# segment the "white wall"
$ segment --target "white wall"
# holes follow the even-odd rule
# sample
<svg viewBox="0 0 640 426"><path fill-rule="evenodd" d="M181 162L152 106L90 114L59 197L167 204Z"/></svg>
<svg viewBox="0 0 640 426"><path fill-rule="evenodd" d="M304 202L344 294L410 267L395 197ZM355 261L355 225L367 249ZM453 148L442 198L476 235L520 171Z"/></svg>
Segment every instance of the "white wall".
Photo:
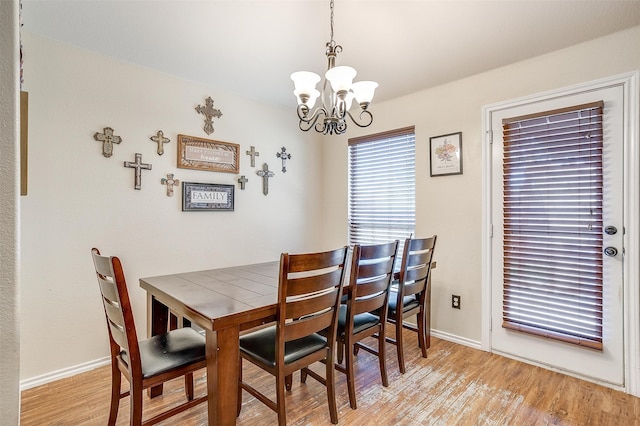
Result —
<svg viewBox="0 0 640 426"><path fill-rule="evenodd" d="M324 144L325 205L331 205L332 209L325 209L325 244L343 244L346 240L346 230L328 225L347 222L347 138L413 125L416 129L416 232L418 236L438 235L435 257L437 264L433 277L432 311L432 326L436 331L477 346L481 340L482 296L482 122L481 109L483 105L524 96L640 69L640 26L628 30L562 50L387 102L371 104L375 122L370 128L350 130L348 136L329 141ZM429 137L462 131L463 151L463 175L429 177ZM451 294L461 295L461 310L451 309Z"/></svg>
<svg viewBox="0 0 640 426"><path fill-rule="evenodd" d="M29 34L24 34L25 56L25 86L30 98L29 165L29 194L22 198L22 230L21 376L24 381L109 356L106 327L89 249L96 245L104 254L119 256L123 261L140 336L145 336L146 298L137 281L140 277L250 263L277 260L280 253L321 249L322 183L319 176L322 153L318 137L298 131L295 110L281 110L239 98L221 90L174 77ZM236 182L239 175L177 168L177 133L241 144L240 173L250 179L244 192ZM235 212L181 212L181 188L169 199L160 180L169 172L182 181L236 184ZM214 120L214 134L205 135L202 117L193 109L210 95L224 116ZM110 159L102 156L102 144L92 137L109 125L123 140ZM142 170L142 190L133 190L134 170L122 167L124 161L133 161L135 152L142 153L142 161L153 165L152 171ZM262 179L255 174L265 161L276 174L270 181L268 197L262 194ZM156 144L148 139L160 129L170 140L162 157L156 154ZM292 156L284 175L276 154L283 145ZM244 154L252 144L260 153L255 168L250 168L250 157Z"/></svg>
<svg viewBox="0 0 640 426"><path fill-rule="evenodd" d="M19 282L18 275L19 244L18 217L19 176L18 161L19 149L18 136L19 132L18 121L19 65L18 1L0 1L0 83L0 183L0 251L0 343L0 417L5 425L19 424L20 407L18 382L19 378L19 357L20 353L18 321L19 303Z"/></svg>

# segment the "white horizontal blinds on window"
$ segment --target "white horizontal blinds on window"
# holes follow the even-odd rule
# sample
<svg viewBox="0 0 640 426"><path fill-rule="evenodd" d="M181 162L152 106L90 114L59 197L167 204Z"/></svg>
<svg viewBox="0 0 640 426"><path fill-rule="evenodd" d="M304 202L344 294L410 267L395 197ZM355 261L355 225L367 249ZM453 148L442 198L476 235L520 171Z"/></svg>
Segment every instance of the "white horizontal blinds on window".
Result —
<svg viewBox="0 0 640 426"><path fill-rule="evenodd" d="M398 239L401 243L415 231L415 141L414 126L349 140L349 244L373 244L389 242Z"/></svg>
<svg viewBox="0 0 640 426"><path fill-rule="evenodd" d="M503 120L504 144L504 265L503 327L527 332L602 350L602 296L603 292L602 245L603 220L602 215L602 166L603 132L602 123L603 103L591 104Z"/></svg>

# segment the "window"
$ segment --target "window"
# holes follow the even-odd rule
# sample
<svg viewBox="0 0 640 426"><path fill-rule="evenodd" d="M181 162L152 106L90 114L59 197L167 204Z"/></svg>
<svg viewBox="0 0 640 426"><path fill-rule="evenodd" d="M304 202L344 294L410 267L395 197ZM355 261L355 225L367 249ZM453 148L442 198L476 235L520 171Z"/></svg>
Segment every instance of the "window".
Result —
<svg viewBox="0 0 640 426"><path fill-rule="evenodd" d="M415 131L412 127L351 139L349 141L349 244L375 244L388 242L397 239L402 242L415 232Z"/></svg>
<svg viewBox="0 0 640 426"><path fill-rule="evenodd" d="M504 211L504 266L503 327L532 333L602 350L603 288L602 235L603 231L603 132L602 124L603 102L599 102L503 120L504 144Z"/></svg>

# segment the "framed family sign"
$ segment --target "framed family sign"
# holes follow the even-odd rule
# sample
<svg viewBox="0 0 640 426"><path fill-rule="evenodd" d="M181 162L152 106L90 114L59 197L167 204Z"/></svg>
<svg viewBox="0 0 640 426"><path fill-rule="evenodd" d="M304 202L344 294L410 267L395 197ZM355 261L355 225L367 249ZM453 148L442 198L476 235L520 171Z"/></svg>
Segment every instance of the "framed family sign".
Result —
<svg viewBox="0 0 640 426"><path fill-rule="evenodd" d="M463 170L462 165L462 132L458 132L430 138L430 176L440 176L462 174Z"/></svg>
<svg viewBox="0 0 640 426"><path fill-rule="evenodd" d="M182 211L234 211L234 185L226 185L203 183L183 182L183 193Z"/></svg>
<svg viewBox="0 0 640 426"><path fill-rule="evenodd" d="M226 142L219 141L178 134L178 162L177 167L182 168L218 172L239 173L239 153L240 145Z"/></svg>

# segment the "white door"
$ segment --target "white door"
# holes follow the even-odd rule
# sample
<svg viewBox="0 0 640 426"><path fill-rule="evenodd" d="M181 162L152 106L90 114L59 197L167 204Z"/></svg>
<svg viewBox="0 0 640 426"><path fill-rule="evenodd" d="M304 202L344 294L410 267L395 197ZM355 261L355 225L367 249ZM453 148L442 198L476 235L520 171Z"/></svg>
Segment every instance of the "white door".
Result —
<svg viewBox="0 0 640 426"><path fill-rule="evenodd" d="M491 245L491 351L595 380L622 386L625 380L624 361L623 264L624 260L623 175L624 132L623 111L623 88L620 84L605 87L585 88L576 93L562 93L540 96L498 105L488 110L487 123L490 127L492 137L491 158L491 202L490 213L492 230ZM503 328L503 223L503 139L502 120L590 103L604 101L603 136L603 227L615 226L618 232L612 235L603 233L603 247L614 247L619 253L614 256L602 255L603 281L603 325L602 350L596 350L523 332Z"/></svg>

